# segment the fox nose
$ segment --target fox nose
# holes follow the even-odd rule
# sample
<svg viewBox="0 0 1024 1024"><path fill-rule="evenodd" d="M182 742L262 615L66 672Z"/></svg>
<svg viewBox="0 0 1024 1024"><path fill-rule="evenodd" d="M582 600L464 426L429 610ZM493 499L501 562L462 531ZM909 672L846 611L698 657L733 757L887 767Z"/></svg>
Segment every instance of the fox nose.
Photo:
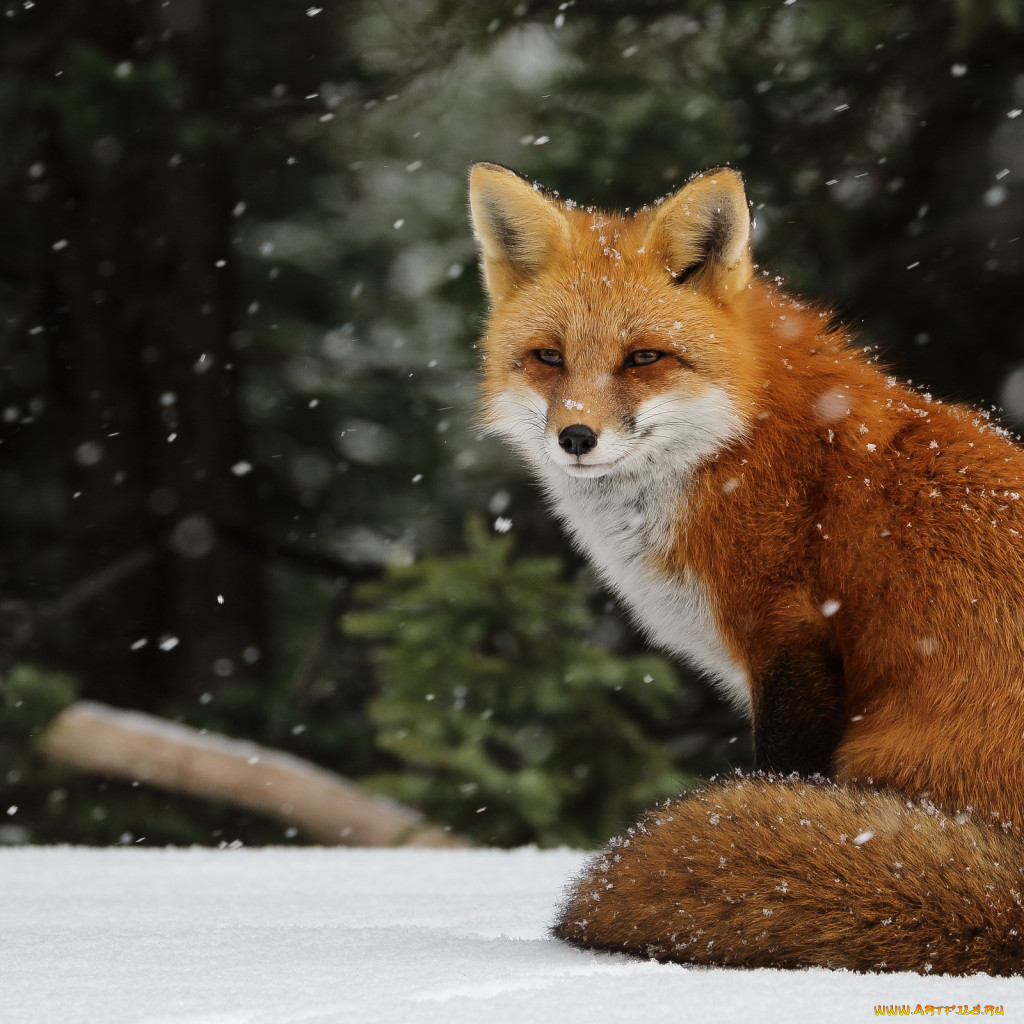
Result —
<svg viewBox="0 0 1024 1024"><path fill-rule="evenodd" d="M583 424L574 424L564 428L558 435L558 443L563 450L572 455L579 456L589 453L597 444L598 438L594 431L589 427Z"/></svg>

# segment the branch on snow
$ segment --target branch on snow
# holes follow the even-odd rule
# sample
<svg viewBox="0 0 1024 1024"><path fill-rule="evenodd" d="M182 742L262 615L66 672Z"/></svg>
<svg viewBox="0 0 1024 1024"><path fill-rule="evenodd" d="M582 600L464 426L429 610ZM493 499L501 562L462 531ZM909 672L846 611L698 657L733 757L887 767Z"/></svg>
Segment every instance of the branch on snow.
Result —
<svg viewBox="0 0 1024 1024"><path fill-rule="evenodd" d="M50 759L72 769L135 781L178 793L223 802L255 812L297 828L323 845L457 847L466 845L465 841L441 828L427 824L416 811L393 802L365 794L350 781L290 754L199 730L142 713L123 711L92 702L79 702L61 712L40 740L42 752Z"/></svg>

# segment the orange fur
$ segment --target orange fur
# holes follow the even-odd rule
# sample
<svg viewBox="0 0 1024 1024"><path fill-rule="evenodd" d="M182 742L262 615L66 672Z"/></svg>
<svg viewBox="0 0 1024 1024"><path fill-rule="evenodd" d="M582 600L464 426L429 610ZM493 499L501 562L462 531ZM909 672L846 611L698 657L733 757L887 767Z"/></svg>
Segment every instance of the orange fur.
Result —
<svg viewBox="0 0 1024 1024"><path fill-rule="evenodd" d="M907 803L892 794L755 777L701 790L652 811L593 862L564 909L555 933L579 945L638 953L655 959L747 967L830 967L856 970L1018 974L1024 957L1024 914L1019 843L999 830L950 821L937 812Z"/></svg>
<svg viewBox="0 0 1024 1024"><path fill-rule="evenodd" d="M486 418L530 460L578 544L655 640L693 659L751 711L763 766L779 772L822 770L847 787L806 789L779 780L723 784L655 812L590 867L557 928L560 935L581 945L649 952L659 958L784 966L818 963L855 968L1018 971L1020 848L989 823L1011 828L1024 820L1024 453L981 413L918 393L884 372L816 307L792 299L756 271L750 260L746 201L738 175L725 169L701 175L663 203L628 217L566 205L494 164L474 168L470 195L492 309L484 342ZM957 825L870 789L882 788L972 816L971 825ZM800 897L773 889L778 867L797 860ZM707 809L718 802L729 828L706 829ZM877 838L857 847L835 837L867 830ZM823 939L814 907L830 907ZM570 448L570 427L592 447ZM780 808L778 827L758 817ZM939 900L916 917L906 908ZM889 835L879 818L900 823ZM804 807L812 826L796 825Z"/></svg>

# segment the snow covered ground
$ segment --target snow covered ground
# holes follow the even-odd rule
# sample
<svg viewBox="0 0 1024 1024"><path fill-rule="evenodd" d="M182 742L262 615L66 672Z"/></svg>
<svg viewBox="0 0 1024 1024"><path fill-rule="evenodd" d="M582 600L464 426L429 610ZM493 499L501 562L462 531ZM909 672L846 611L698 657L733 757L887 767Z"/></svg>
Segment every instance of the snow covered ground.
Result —
<svg viewBox="0 0 1024 1024"><path fill-rule="evenodd" d="M582 861L576 852L381 850L204 850L13 848L0 850L0 1021L4 1024L402 1024L409 1022L496 1024L600 1022L803 1022L876 1020L876 1004L947 1007L1004 1006L1003 1020L1024 1020L1024 979L858 975L817 970L796 972L688 969L577 951L548 938L545 932L565 881Z"/></svg>

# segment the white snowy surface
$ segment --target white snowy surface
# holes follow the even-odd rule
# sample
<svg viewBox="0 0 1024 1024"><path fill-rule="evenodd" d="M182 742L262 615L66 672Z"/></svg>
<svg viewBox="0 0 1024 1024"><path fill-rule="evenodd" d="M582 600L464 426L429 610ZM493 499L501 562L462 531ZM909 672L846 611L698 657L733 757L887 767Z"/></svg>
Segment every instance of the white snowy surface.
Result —
<svg viewBox="0 0 1024 1024"><path fill-rule="evenodd" d="M957 1016L954 1006L1003 1005L1003 1020L1024 1020L1024 979L920 977L916 975L865 975L819 970L793 972L696 969L578 951L549 938L546 932L565 882L581 864L582 854L567 851L275 850L0 848L0 1023L5 1024L330 1024L337 1022L480 1024L635 1022L804 1022L876 1020L876 1004L942 1007L941 1016Z"/></svg>

